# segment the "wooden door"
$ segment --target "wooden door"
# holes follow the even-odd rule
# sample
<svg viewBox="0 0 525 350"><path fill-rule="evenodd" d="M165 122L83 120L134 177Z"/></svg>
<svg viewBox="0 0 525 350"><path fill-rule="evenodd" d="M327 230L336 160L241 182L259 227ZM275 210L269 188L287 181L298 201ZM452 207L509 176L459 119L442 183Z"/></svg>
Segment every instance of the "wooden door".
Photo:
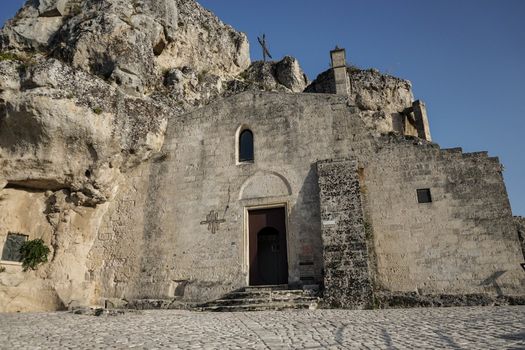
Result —
<svg viewBox="0 0 525 350"><path fill-rule="evenodd" d="M273 208L267 209L249 210L249 239L250 285L265 285L288 284L288 271L285 208Z"/></svg>

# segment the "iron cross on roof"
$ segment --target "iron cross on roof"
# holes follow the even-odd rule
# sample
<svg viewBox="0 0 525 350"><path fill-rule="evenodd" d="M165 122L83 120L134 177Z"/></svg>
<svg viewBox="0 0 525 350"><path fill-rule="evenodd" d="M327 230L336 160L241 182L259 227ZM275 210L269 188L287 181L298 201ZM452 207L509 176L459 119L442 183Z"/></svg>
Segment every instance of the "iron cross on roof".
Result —
<svg viewBox="0 0 525 350"><path fill-rule="evenodd" d="M215 234L219 228L220 223L222 223L226 222L226 220L218 218L218 212L217 212L213 210L206 216L206 220L199 223L202 225L208 225L208 230L213 234Z"/></svg>
<svg viewBox="0 0 525 350"><path fill-rule="evenodd" d="M266 62L267 55L270 59L273 59L269 51L267 46L265 34L263 34L262 39L259 37L257 37L258 41L262 48L263 54L263 61Z"/></svg>

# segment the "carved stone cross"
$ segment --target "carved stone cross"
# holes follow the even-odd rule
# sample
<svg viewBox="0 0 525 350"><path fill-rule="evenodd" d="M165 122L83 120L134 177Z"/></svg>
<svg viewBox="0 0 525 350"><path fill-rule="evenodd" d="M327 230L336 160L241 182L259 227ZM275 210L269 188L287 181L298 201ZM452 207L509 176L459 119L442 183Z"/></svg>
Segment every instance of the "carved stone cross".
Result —
<svg viewBox="0 0 525 350"><path fill-rule="evenodd" d="M208 230L213 234L215 234L219 228L220 223L222 223L226 222L226 220L218 218L218 213L213 210L206 216L206 220L199 223L202 225L208 225Z"/></svg>

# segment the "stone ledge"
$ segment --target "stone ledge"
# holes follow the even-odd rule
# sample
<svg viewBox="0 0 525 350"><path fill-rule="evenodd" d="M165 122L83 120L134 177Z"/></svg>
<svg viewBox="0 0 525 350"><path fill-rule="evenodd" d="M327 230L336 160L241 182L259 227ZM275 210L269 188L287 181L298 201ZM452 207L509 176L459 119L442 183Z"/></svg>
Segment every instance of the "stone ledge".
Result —
<svg viewBox="0 0 525 350"><path fill-rule="evenodd" d="M1 260L0 261L0 265L9 266L17 266L22 267L22 262L7 261Z"/></svg>
<svg viewBox="0 0 525 350"><path fill-rule="evenodd" d="M514 305L525 305L525 295L519 296L494 296L483 294L467 294L461 295L445 294L422 295L415 292L407 293L381 292L375 292L374 306L381 309L396 308L431 307L447 307L470 306L491 306Z"/></svg>

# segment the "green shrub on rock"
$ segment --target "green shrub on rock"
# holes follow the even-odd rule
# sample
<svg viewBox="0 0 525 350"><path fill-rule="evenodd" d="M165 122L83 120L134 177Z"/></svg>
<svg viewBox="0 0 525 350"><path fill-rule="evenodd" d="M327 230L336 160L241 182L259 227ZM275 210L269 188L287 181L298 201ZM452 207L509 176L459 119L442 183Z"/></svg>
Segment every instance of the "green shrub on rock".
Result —
<svg viewBox="0 0 525 350"><path fill-rule="evenodd" d="M22 264L24 271L31 269L36 270L37 266L48 261L48 255L50 251L49 247L47 247L42 239L33 240L24 242L20 249L22 260Z"/></svg>

